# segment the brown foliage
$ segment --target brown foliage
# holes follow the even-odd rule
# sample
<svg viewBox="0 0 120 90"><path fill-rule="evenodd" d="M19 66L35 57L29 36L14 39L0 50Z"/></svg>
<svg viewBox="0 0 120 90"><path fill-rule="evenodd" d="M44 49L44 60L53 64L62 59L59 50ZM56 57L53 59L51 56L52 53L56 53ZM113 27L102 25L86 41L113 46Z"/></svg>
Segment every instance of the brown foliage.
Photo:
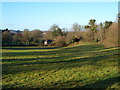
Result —
<svg viewBox="0 0 120 90"><path fill-rule="evenodd" d="M83 37L84 41L89 42L91 42L93 39L93 32L90 30L86 30L83 35Z"/></svg>
<svg viewBox="0 0 120 90"><path fill-rule="evenodd" d="M45 40L50 40L48 39L53 40L54 36L53 38L53 35L51 31L48 31L44 33L43 36L44 41Z"/></svg>
<svg viewBox="0 0 120 90"><path fill-rule="evenodd" d="M58 36L57 38L56 36L55 42L54 40L55 46L62 47L66 46L67 45L66 42L66 37L64 36Z"/></svg>
<svg viewBox="0 0 120 90"><path fill-rule="evenodd" d="M118 32L118 23L113 23L107 30L106 36L105 40L102 41L103 44L108 47L119 46L118 43L118 37L119 39Z"/></svg>
<svg viewBox="0 0 120 90"><path fill-rule="evenodd" d="M10 32L6 31L2 33L2 44L5 45L11 45L12 43L12 34Z"/></svg>

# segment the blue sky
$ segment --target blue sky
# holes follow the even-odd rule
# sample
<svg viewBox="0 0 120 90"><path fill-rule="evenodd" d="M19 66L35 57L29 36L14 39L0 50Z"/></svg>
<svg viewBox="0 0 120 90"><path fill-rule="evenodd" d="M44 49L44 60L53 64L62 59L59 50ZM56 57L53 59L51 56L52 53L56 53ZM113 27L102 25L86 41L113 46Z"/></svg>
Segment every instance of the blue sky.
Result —
<svg viewBox="0 0 120 90"><path fill-rule="evenodd" d="M2 28L17 29L22 30L26 28L31 29L29 30L38 29L43 30L47 30L49 29L51 25L56 24L60 26L62 28L70 28L72 24L76 22L82 25L86 25L90 19L96 19L97 23L98 24L107 20L110 21L115 21L117 17L118 9L118 3L116 2L2 2Z"/></svg>

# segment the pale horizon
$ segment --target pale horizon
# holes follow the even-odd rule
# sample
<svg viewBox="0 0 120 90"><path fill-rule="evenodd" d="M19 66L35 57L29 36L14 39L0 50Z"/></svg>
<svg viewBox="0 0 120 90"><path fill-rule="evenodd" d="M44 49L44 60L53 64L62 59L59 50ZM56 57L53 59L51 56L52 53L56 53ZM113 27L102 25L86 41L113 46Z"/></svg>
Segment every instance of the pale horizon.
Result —
<svg viewBox="0 0 120 90"><path fill-rule="evenodd" d="M27 28L28 29L32 30L34 29L47 30L49 29L51 25L56 24L62 28L70 28L72 25L73 24L77 22L78 24L83 25L87 25L90 19L95 19L97 24L98 24L105 21L110 21L115 22L117 17L118 9L118 3L116 2L2 2L2 29L8 28L9 29L23 30Z"/></svg>

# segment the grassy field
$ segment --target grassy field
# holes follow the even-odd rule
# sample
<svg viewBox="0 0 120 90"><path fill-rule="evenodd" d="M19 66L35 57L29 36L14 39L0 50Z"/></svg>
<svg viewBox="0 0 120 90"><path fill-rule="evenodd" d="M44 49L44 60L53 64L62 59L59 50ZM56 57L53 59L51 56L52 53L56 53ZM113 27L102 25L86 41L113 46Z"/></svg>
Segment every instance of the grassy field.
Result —
<svg viewBox="0 0 120 90"><path fill-rule="evenodd" d="M2 58L3 71L2 76L3 82L2 84L3 88L104 88L109 90L111 88L119 88L119 84L118 79L120 75L119 76L118 69L118 47L113 47L107 48L101 45L97 44L82 44L80 45L64 47L42 47L38 46L34 47L3 47L2 52L3 57Z"/></svg>

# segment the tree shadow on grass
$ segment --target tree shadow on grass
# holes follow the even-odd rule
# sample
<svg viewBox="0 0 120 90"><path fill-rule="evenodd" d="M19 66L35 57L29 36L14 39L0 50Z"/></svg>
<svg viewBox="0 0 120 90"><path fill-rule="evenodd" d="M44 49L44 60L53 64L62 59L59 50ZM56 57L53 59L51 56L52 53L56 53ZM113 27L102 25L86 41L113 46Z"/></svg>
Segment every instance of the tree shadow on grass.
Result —
<svg viewBox="0 0 120 90"><path fill-rule="evenodd" d="M97 46L93 45L95 46L89 45L85 45L81 46L72 47L68 48L70 47L65 48L57 47L48 47L49 49L62 48L58 50L48 51L42 51L38 52L34 51L30 52L6 52L4 53L3 51L2 55L5 57L6 56L20 56L24 55L22 56L31 55L53 55L57 53L57 54L66 53L82 53L90 51L100 50L105 49L109 49L107 48L106 48L100 45L95 45ZM22 49L24 49L23 47ZM39 47L38 49L40 49ZM18 50L17 48L16 50ZM28 48L27 50L29 50Z"/></svg>
<svg viewBox="0 0 120 90"><path fill-rule="evenodd" d="M81 80L73 81L69 81L61 83L55 82L57 83L54 83L52 87L55 87L53 88L49 88L49 85L44 88L43 90L51 89L54 90L63 90L66 89L64 90L75 89L81 89L81 90L85 89L89 90L90 89L95 90L99 89L106 90L108 88L110 89L108 90L113 90L111 89L115 90L119 90L119 88L113 88L115 89L111 88L108 87L110 87L114 84L116 83L120 83L119 82L120 77L118 76L110 78L103 80L95 81L97 82L93 83L87 84L83 86L79 86L79 82L81 82ZM7 85L3 85L3 89L8 89L6 87L8 86L14 90L13 86L15 86L15 84L11 84ZM22 86L17 89L20 90L18 89L22 90L20 89L24 90L26 88L27 90L28 85L27 87L23 86ZM71 86L72 85L78 85L76 87L70 88L66 88L67 86ZM40 86L36 89L41 89L39 88Z"/></svg>
<svg viewBox="0 0 120 90"><path fill-rule="evenodd" d="M16 47L12 46L14 47L2 47L2 49L17 50L30 50L43 49L52 49L63 48L61 47L26 47L28 46L24 47L20 46L21 47Z"/></svg>
<svg viewBox="0 0 120 90"><path fill-rule="evenodd" d="M15 63L11 63L11 65L27 65L34 64L48 64L57 63L55 64L60 63L68 62L66 63L80 62L90 61L90 60L94 62L94 61L98 61L99 60L108 58L108 57L112 55L99 55L101 56L89 57L83 58L73 59L63 60L65 59L61 60L57 61L58 60L54 61L56 60L52 61L47 60L49 61L40 61L30 62L26 62L25 64L25 62L18 64L20 63L17 64L17 62ZM53 57L55 58L52 57L50 58L37 58L23 59L6 59L4 60L10 62L15 60L15 61L20 61L33 60L47 59L56 59L60 57ZM8 63L8 65L9 65L9 64Z"/></svg>
<svg viewBox="0 0 120 90"><path fill-rule="evenodd" d="M118 77L114 77L103 80L98 81L94 83L87 84L83 86L77 86L74 88L102 88L106 89L112 85L116 83L119 83L120 77L120 76L116 76Z"/></svg>
<svg viewBox="0 0 120 90"><path fill-rule="evenodd" d="M90 61L89 64L94 65L95 65L95 62L100 60L105 59L109 57L109 55L104 55L102 56L91 57L85 58L76 59L70 60L72 59L61 61L48 61L50 60L46 61L42 61L28 62L17 63L16 61L16 63L4 64L3 65L3 69L2 67L3 70L3 74L9 74L14 72L14 74L20 72L27 72L28 71L29 72L30 71L39 70L41 71L54 70L61 67L62 70L64 66L64 69L67 69L73 67L74 68L75 67L79 67L87 64L88 65L87 61ZM38 65L42 66L43 65L47 65L48 68L44 67L46 68L42 68L40 69L40 67L36 68L37 67L29 67L28 66L27 71L24 69L24 65ZM16 68L12 69L12 71L9 70L10 66L14 67ZM51 68L51 66L55 67L56 68ZM83 64L82 62L87 62Z"/></svg>

